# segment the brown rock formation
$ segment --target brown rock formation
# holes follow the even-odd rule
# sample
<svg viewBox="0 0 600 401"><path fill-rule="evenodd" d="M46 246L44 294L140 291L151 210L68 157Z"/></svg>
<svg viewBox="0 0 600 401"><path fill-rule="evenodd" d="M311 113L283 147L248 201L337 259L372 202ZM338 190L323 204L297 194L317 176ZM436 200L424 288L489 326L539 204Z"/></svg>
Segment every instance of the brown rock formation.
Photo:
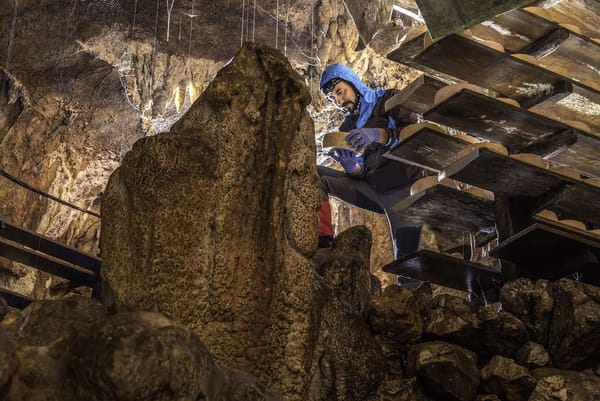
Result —
<svg viewBox="0 0 600 401"><path fill-rule="evenodd" d="M509 401L526 401L529 397L535 387L536 381L526 368L517 364L514 360L500 356L494 356L489 363L482 370L482 388L487 391L496 394L502 399Z"/></svg>
<svg viewBox="0 0 600 401"><path fill-rule="evenodd" d="M248 399L270 401L277 400L256 379L243 372L226 370L217 366L197 335L157 313L140 312L111 314L100 304L81 297L75 297L57 301L46 301L34 304L19 317L3 321L0 327L0 355L4 361L0 368L0 398L7 401L36 400L88 400L92 401L111 400L185 400L194 401L201 399L240 401Z"/></svg>
<svg viewBox="0 0 600 401"><path fill-rule="evenodd" d="M574 369L578 370L593 367L598 363L600 352L600 311L597 307L600 303L600 288L583 283L565 279L561 279L553 285L554 297L554 306L551 326L549 332L547 349L555 367L566 369Z"/></svg>
<svg viewBox="0 0 600 401"><path fill-rule="evenodd" d="M462 401L469 401L475 399L480 380L480 373L477 367L477 355L469 350L456 345L439 341L418 344L410 348L408 356L408 375L416 376L421 381L426 392L442 399L446 399Z"/></svg>
<svg viewBox="0 0 600 401"><path fill-rule="evenodd" d="M103 278L110 287L116 306L163 312L198 332L222 365L246 370L280 387L288 377L301 373L296 361L301 360L309 316L307 308L311 301L311 269L307 258L316 248L316 214L319 198L315 167L312 122L304 110L309 100L305 86L280 53L259 45L247 45L242 48L234 60L222 70L184 118L178 122L171 132L139 141L109 181L103 207L105 226L103 233ZM301 394L300 385L287 383L285 389L288 394Z"/></svg>

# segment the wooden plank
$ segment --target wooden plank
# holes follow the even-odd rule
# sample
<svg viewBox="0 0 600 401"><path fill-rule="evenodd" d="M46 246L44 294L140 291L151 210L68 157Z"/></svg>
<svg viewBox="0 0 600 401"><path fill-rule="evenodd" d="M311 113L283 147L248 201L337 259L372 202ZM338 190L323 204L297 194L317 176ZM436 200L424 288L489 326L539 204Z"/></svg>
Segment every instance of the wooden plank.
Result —
<svg viewBox="0 0 600 401"><path fill-rule="evenodd" d="M384 155L389 158L437 172L456 161L458 152L468 145L467 143L462 140L427 127L424 127Z"/></svg>
<svg viewBox="0 0 600 401"><path fill-rule="evenodd" d="M575 183L571 188L547 206L546 207L556 212L561 219L575 219L583 222L591 229L600 228L600 188L581 181Z"/></svg>
<svg viewBox="0 0 600 401"><path fill-rule="evenodd" d="M83 267L99 274L101 263L101 259L83 252L75 248L67 246L35 232L16 226L5 221L0 221L0 237L13 241L22 245L65 261L71 264Z"/></svg>
<svg viewBox="0 0 600 401"><path fill-rule="evenodd" d="M535 15L525 12L521 9L515 9L499 15L491 19L480 24L471 27L466 33L473 38L478 38L498 43L504 47L506 51L513 53L522 53L521 49L549 34L556 29L556 24L545 20Z"/></svg>
<svg viewBox="0 0 600 401"><path fill-rule="evenodd" d="M0 288L0 298L4 299L8 306L15 309L23 309L27 306L34 301L33 299L24 295L8 290L9 289Z"/></svg>
<svg viewBox="0 0 600 401"><path fill-rule="evenodd" d="M425 119L436 122L503 145L512 153L516 153L545 137L553 135L573 128L567 125L526 110L467 89L464 89L432 108L423 115Z"/></svg>
<svg viewBox="0 0 600 401"><path fill-rule="evenodd" d="M398 259L382 268L383 271L423 281L428 281L435 284L479 295L484 292L488 301L493 302L497 301L498 291L502 283L502 278L499 272L487 266L424 249Z"/></svg>
<svg viewBox="0 0 600 401"><path fill-rule="evenodd" d="M527 198L536 198L557 190L566 185L575 185L576 180L555 173L550 170L538 167L513 158L496 153L484 148L478 148L445 169L440 174L440 178L452 178L508 197Z"/></svg>
<svg viewBox="0 0 600 401"><path fill-rule="evenodd" d="M593 134L600 134L600 102L597 95L580 87L574 87L572 93L560 99L545 101L537 104L528 110L538 114L543 115L548 118L567 124L572 124L573 121L583 123L589 127L586 132Z"/></svg>
<svg viewBox="0 0 600 401"><path fill-rule="evenodd" d="M448 85L447 83L428 75L423 75L423 84L418 87L409 98L402 103L402 106L408 110L415 113L422 114L434 106L434 99L437 92L442 88Z"/></svg>
<svg viewBox="0 0 600 401"><path fill-rule="evenodd" d="M596 0L562 0L553 4L549 7L544 8L538 7L527 7L523 9L524 11L538 16L557 24L570 26L584 35L591 38L596 38L600 37L600 3Z"/></svg>
<svg viewBox="0 0 600 401"><path fill-rule="evenodd" d="M557 279L576 272L584 272L582 281L593 283L597 280L600 267L597 260L600 256L600 241L593 241L587 237L544 225L539 223L535 223L500 244L490 252L490 256L513 262L526 271L531 279Z"/></svg>
<svg viewBox="0 0 600 401"><path fill-rule="evenodd" d="M583 175L590 177L600 177L600 139L590 135L578 134L576 142L568 148L562 152L552 156L546 159L557 163L570 166L577 168Z"/></svg>
<svg viewBox="0 0 600 401"><path fill-rule="evenodd" d="M508 53L521 53L533 55L537 59L540 66L564 77L568 77L589 86L595 90L600 90L600 45L586 37L570 30L556 23L521 9L516 9L498 16L490 20L469 29L467 35L474 40L494 41L504 47Z"/></svg>
<svg viewBox="0 0 600 401"><path fill-rule="evenodd" d="M579 229L579 228L567 225L558 220L549 219L539 215L535 215L532 217L532 221L540 223L546 226L553 227L566 232L577 235L587 238L591 241L600 241L600 235L595 234L588 231Z"/></svg>
<svg viewBox="0 0 600 401"><path fill-rule="evenodd" d="M398 213L401 220L404 224L417 226L427 224L434 228L454 231L475 233L481 230L486 229L495 225L494 219L493 202L473 195L469 193L441 185L435 185L427 190L403 199L391 208L392 211Z"/></svg>
<svg viewBox="0 0 600 401"><path fill-rule="evenodd" d="M568 93L572 90L573 83L569 78L563 77L520 59L515 58L460 35L452 34L434 43L415 57L414 61L419 64L494 91L505 97L517 100L523 107L528 108L557 94Z"/></svg>
<svg viewBox="0 0 600 401"><path fill-rule="evenodd" d="M492 0L467 1L455 0L416 0L419 9L422 13L428 27L434 38L441 37L448 34L461 31L480 22L511 9L534 3L530 0L506 0L502 1Z"/></svg>
<svg viewBox="0 0 600 401"><path fill-rule="evenodd" d="M91 285L97 278L94 272L90 270L82 268L33 249L27 248L20 244L0 237L0 255L14 261L19 262L46 272L69 280L74 284Z"/></svg>

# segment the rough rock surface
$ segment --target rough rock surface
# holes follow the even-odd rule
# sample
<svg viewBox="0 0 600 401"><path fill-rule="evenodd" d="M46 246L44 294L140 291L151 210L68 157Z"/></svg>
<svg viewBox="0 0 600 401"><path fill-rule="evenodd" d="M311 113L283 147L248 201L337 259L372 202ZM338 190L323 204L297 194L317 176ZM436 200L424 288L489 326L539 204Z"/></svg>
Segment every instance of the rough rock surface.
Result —
<svg viewBox="0 0 600 401"><path fill-rule="evenodd" d="M536 381L526 368L517 364L514 360L500 356L494 356L486 366L481 370L482 387L484 390L497 395L502 399L509 401L526 401L532 392L536 384Z"/></svg>
<svg viewBox="0 0 600 401"><path fill-rule="evenodd" d="M248 371L274 383L283 383L285 378L298 373L309 318L308 307L312 300L311 285L312 270L307 258L316 248L316 213L319 203L312 122L304 110L309 100L307 89L282 54L267 47L249 44L243 47L233 61L221 71L194 105L170 132L140 140L126 157L121 167L111 176L103 203L103 277L107 285L105 293L118 307L160 311L198 332L221 364ZM289 382L285 388L292 393L301 390Z"/></svg>
<svg viewBox="0 0 600 401"><path fill-rule="evenodd" d="M477 367L477 355L469 350L456 345L440 341L420 343L409 349L407 367L409 376L416 376L422 383L424 390L428 393L441 398L462 401L469 401L475 399L480 380L480 373Z"/></svg>
<svg viewBox="0 0 600 401"><path fill-rule="evenodd" d="M562 279L553 284L554 300L554 306L551 325L549 332L547 349L553 362L553 366L558 368L579 370L587 368L596 368L599 360L600 350L600 288L583 283L566 279Z"/></svg>
<svg viewBox="0 0 600 401"><path fill-rule="evenodd" d="M412 292L406 288L392 285L385 288L381 296L373 298L371 303L370 322L371 330L380 344L388 363L394 371L401 372L403 368L403 357L409 346L418 342L422 336L426 319L429 315L432 295L430 285L424 284L417 290Z"/></svg>
<svg viewBox="0 0 600 401"><path fill-rule="evenodd" d="M315 256L315 272L320 275L315 278L315 302L312 306L313 316L309 329L310 341L307 345L310 359L303 363L309 364L306 398L311 400L330 399L364 399L376 390L388 371L388 366L377 341L371 334L366 318L371 292L370 276L368 263L370 244L368 231L363 227L358 226L342 233L335 239L332 249L325 249Z"/></svg>
<svg viewBox="0 0 600 401"><path fill-rule="evenodd" d="M488 307L471 304L466 300L452 295L442 294L434 299L433 307L425 328L426 336L460 344L478 353L483 357L487 359L496 354L512 357L519 348L529 340L524 323L509 313ZM471 341L476 337L478 341Z"/></svg>
<svg viewBox="0 0 600 401"><path fill-rule="evenodd" d="M591 401L600 399L600 377L590 371L577 372L551 368L542 368L531 371L533 375L537 380L537 385L528 401L546 401L550 400L571 401Z"/></svg>
<svg viewBox="0 0 600 401"><path fill-rule="evenodd" d="M526 367L530 369L537 368L546 367L550 362L550 358L547 352L543 346L539 344L530 341L526 343L516 352L515 359L519 364Z"/></svg>
<svg viewBox="0 0 600 401"><path fill-rule="evenodd" d="M503 309L517 317L525 323L531 338L533 341L543 345L547 345L547 338L550 325L553 307L552 287L551 283L546 280L539 280L534 283L527 279L521 278L503 285L500 294L500 298Z"/></svg>
<svg viewBox="0 0 600 401"><path fill-rule="evenodd" d="M195 401L199 399L226 400L276 400L256 378L242 372L226 370L217 366L197 335L157 313L131 312L112 314L100 304L81 297L73 297L57 301L47 301L31 304L18 319L4 320L0 326L0 353L3 363L0 369L0 399L8 401L43 400L74 401L84 399L93 401L108 400L184 400Z"/></svg>

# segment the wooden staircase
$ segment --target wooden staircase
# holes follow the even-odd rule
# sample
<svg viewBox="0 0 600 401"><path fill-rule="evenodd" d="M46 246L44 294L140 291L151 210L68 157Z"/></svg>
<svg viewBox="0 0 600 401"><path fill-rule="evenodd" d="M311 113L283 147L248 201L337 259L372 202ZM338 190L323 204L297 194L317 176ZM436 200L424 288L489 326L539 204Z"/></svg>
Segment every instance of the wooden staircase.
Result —
<svg viewBox="0 0 600 401"><path fill-rule="evenodd" d="M14 225L4 221L0 221L0 256L68 280L70 287L86 286L91 288L93 296L97 296L101 259L67 246L37 233ZM9 307L21 309L33 301L31 298L0 288L0 295Z"/></svg>
<svg viewBox="0 0 600 401"><path fill-rule="evenodd" d="M426 122L402 132L400 145L388 152L387 157L424 168L438 174L439 184L398 202L394 209L402 212L407 224L426 224L445 232L488 233L493 226L498 244L489 254L498 260L498 269L432 251L421 251L397 260L384 267L385 271L466 291L494 302L500 283L519 277L554 279L571 275L585 282L600 285L600 154L600 25L588 24L590 11L600 18L600 2L595 10L576 10L581 16L561 15L560 9L529 7L510 11L460 33L433 40L423 27L419 27L386 56L391 60L417 68L424 72L418 88L410 87L411 96L399 105L421 115ZM508 155L481 147L464 154L472 141L464 141L455 131L468 134L471 140L492 142L504 146ZM473 196L459 189L454 190L440 184L446 179L456 180L460 187L474 187L493 192L493 199ZM548 210L559 216L554 220L540 217L540 212ZM575 174L563 172L570 166Z"/></svg>

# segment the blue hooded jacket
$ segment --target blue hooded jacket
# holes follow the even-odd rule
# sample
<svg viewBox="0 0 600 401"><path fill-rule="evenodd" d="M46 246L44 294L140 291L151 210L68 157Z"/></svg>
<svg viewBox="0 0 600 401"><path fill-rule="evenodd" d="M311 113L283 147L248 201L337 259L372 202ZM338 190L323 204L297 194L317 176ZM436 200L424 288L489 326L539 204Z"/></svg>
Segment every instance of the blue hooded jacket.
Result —
<svg viewBox="0 0 600 401"><path fill-rule="evenodd" d="M379 98L384 95L385 90L375 90L365 85L354 71L349 67L339 63L328 65L322 74L319 85L322 92L323 92L324 87L331 79L338 78L342 79L352 84L361 95L360 104L359 117L356 124L358 129L364 127L372 112Z"/></svg>

